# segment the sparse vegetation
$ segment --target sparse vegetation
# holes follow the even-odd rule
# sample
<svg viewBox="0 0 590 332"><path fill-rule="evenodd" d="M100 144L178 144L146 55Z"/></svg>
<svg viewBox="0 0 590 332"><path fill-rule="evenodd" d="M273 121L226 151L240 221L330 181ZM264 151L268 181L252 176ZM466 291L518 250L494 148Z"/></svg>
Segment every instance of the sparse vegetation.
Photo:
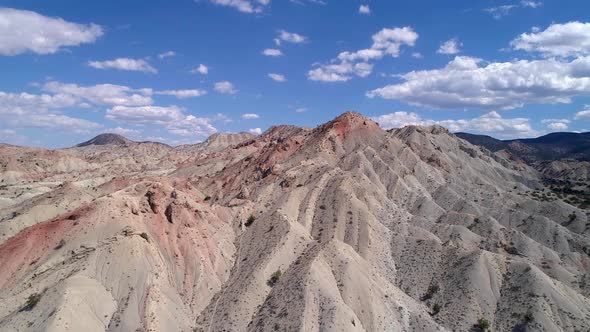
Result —
<svg viewBox="0 0 590 332"><path fill-rule="evenodd" d="M67 242L63 239L61 239L58 244L53 248L56 250L58 250L62 248L66 243Z"/></svg>
<svg viewBox="0 0 590 332"><path fill-rule="evenodd" d="M278 281L280 278L282 274L282 273L279 269L273 273L267 282L267 285L271 287L275 287L274 286Z"/></svg>
<svg viewBox="0 0 590 332"><path fill-rule="evenodd" d="M434 294L438 292L439 290L439 286L435 284L431 284L433 285L430 285L426 293L422 296L421 300L424 301L426 301L432 298Z"/></svg>
<svg viewBox="0 0 590 332"><path fill-rule="evenodd" d="M475 328L479 331L487 331L490 327L490 322L486 319L481 317L475 325Z"/></svg>
<svg viewBox="0 0 590 332"><path fill-rule="evenodd" d="M208 201L211 200L211 196L207 195L206 197L205 195L204 201Z"/></svg>
<svg viewBox="0 0 590 332"><path fill-rule="evenodd" d="M577 219L577 216L575 212L573 212L568 216L569 220L569 223L571 223Z"/></svg>
<svg viewBox="0 0 590 332"><path fill-rule="evenodd" d="M23 310L31 311L29 310L31 310L37 305L41 298L41 295L37 293L33 293L28 297L24 307L23 306Z"/></svg>
<svg viewBox="0 0 590 332"><path fill-rule="evenodd" d="M436 315L440 312L441 308L440 304L436 303L435 303L432 308L431 316L435 316Z"/></svg>
<svg viewBox="0 0 590 332"><path fill-rule="evenodd" d="M256 218L254 215L250 215L244 224L247 227L251 226L251 225L255 222Z"/></svg>
<svg viewBox="0 0 590 332"><path fill-rule="evenodd" d="M148 243L149 241L148 234L146 232L142 232L140 235L140 237L141 237L147 241Z"/></svg>

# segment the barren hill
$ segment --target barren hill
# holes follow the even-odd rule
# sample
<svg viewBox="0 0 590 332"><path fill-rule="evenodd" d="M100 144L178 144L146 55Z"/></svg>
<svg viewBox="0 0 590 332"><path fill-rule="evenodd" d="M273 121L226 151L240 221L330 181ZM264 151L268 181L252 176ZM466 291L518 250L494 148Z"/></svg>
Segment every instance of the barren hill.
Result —
<svg viewBox="0 0 590 332"><path fill-rule="evenodd" d="M104 150L95 145L53 151L5 146L0 147L0 330L182 331L478 331L488 325L495 331L590 331L590 225L587 212L550 193L537 170L457 138L442 127L408 127L386 131L361 114L349 112L314 129L285 126L272 127L260 136L221 139L222 143L172 149L154 145L122 145Z"/></svg>

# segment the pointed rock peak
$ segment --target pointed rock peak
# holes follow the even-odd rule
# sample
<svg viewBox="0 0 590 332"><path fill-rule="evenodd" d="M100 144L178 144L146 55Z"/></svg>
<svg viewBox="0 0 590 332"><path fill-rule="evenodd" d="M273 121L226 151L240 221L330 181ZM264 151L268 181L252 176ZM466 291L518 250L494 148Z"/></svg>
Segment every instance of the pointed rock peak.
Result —
<svg viewBox="0 0 590 332"><path fill-rule="evenodd" d="M120 135L112 133L105 133L97 136L89 140L79 144L75 147L83 147L93 145L124 145L129 144L134 142Z"/></svg>

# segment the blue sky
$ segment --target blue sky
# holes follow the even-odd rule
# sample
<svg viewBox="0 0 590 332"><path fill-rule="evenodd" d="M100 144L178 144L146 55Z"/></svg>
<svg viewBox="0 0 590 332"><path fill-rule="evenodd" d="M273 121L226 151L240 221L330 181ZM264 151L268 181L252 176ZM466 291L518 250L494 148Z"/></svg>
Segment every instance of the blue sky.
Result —
<svg viewBox="0 0 590 332"><path fill-rule="evenodd" d="M590 33L590 2L581 0L427 1L266 0L132 1L0 0L0 142L47 147L67 147L102 132L116 132L137 140L156 140L173 144L198 142L215 132L263 131L275 124L315 126L351 109L376 119L383 127L440 124L453 130L486 134L501 138L530 137L554 131L590 131Z"/></svg>

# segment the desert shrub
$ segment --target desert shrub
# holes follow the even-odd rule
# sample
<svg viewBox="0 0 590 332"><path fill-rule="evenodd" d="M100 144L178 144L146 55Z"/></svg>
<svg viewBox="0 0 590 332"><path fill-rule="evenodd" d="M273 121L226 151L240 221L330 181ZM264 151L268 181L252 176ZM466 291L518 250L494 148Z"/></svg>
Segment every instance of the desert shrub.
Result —
<svg viewBox="0 0 590 332"><path fill-rule="evenodd" d="M271 287L272 287L277 283L280 278L282 274L282 273L279 268L279 270L275 271L271 276L267 282L267 285Z"/></svg>
<svg viewBox="0 0 590 332"><path fill-rule="evenodd" d="M475 325L476 328L480 331L487 331L490 327L490 322L486 319L481 317Z"/></svg>
<svg viewBox="0 0 590 332"><path fill-rule="evenodd" d="M211 198L211 196L207 195L204 199L204 201L209 201Z"/></svg>
<svg viewBox="0 0 590 332"><path fill-rule="evenodd" d="M435 316L436 315L440 312L441 308L441 306L437 303L436 302L433 306L431 316Z"/></svg>
<svg viewBox="0 0 590 332"><path fill-rule="evenodd" d="M41 298L41 295L37 293L32 293L34 294L29 295L23 309L28 311L31 310L37 305Z"/></svg>
<svg viewBox="0 0 590 332"><path fill-rule="evenodd" d="M255 221L256 219L254 215L250 215L246 221L245 224L246 228L247 227L251 226Z"/></svg>
<svg viewBox="0 0 590 332"><path fill-rule="evenodd" d="M66 243L64 239L61 239L54 249L57 250L61 249Z"/></svg>
<svg viewBox="0 0 590 332"><path fill-rule="evenodd" d="M433 296L433 295L439 291L439 286L435 284L431 284L433 285L430 285L426 293L422 296L421 300L424 301L431 299Z"/></svg>
<svg viewBox="0 0 590 332"><path fill-rule="evenodd" d="M149 241L148 234L146 232L142 232L140 235L140 237L141 237L147 241L148 243Z"/></svg>
<svg viewBox="0 0 590 332"><path fill-rule="evenodd" d="M577 216L575 212L573 212L568 216L569 220L570 223L576 220L577 218Z"/></svg>

